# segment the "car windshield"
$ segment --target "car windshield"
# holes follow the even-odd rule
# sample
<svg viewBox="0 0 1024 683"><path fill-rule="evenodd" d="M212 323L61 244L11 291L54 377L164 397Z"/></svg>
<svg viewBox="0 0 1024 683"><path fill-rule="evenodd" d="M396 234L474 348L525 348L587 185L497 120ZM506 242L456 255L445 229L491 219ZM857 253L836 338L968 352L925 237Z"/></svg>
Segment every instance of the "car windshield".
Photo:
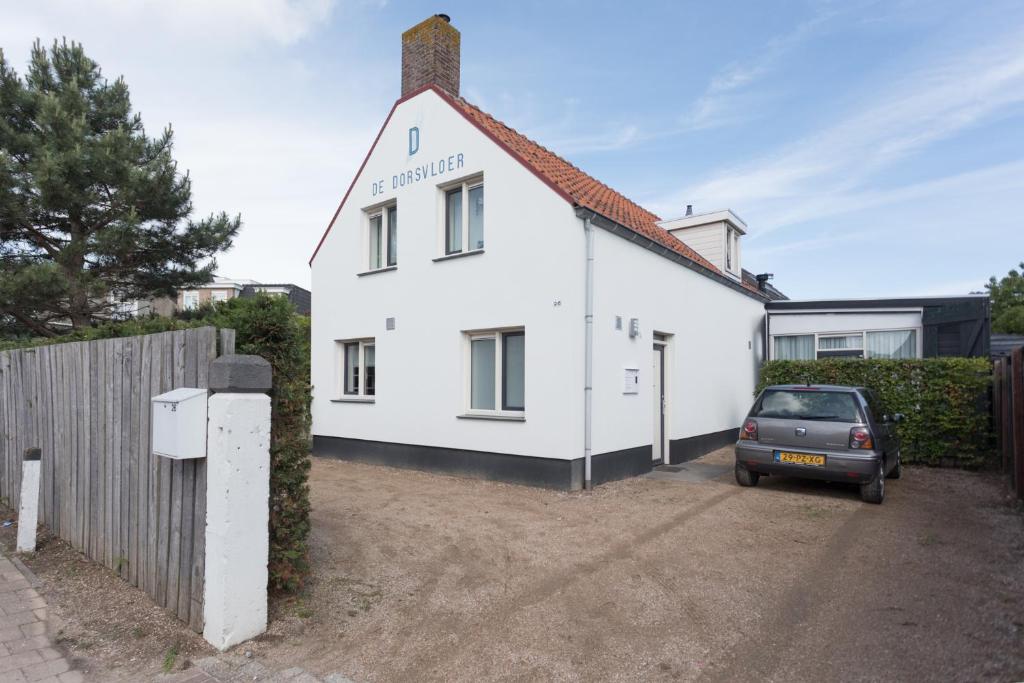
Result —
<svg viewBox="0 0 1024 683"><path fill-rule="evenodd" d="M853 394L849 392L793 389L774 389L766 390L754 412L753 417L849 422L849 423L861 422L861 415Z"/></svg>

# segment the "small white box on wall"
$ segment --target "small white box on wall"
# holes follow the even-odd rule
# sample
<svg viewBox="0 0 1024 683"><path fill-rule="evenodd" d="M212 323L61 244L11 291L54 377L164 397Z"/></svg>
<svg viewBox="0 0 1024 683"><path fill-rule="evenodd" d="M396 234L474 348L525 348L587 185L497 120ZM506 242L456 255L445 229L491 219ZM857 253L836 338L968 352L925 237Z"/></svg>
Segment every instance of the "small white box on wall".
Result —
<svg viewBox="0 0 1024 683"><path fill-rule="evenodd" d="M625 368L624 373L624 383L623 394L639 394L639 368Z"/></svg>
<svg viewBox="0 0 1024 683"><path fill-rule="evenodd" d="M206 457L208 403L206 389L190 388L179 388L151 398L152 415L152 448L154 455L175 459L190 459Z"/></svg>

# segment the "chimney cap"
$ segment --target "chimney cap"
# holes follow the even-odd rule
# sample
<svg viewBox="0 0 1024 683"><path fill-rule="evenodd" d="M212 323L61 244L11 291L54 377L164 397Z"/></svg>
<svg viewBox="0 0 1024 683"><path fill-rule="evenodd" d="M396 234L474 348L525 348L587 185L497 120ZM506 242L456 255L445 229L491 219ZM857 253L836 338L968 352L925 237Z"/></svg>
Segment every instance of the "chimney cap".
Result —
<svg viewBox="0 0 1024 683"><path fill-rule="evenodd" d="M688 216L692 216L693 214L693 205L691 204L687 204L686 206L686 210L685 215Z"/></svg>
<svg viewBox="0 0 1024 683"><path fill-rule="evenodd" d="M440 18L446 22L450 24L451 20L450 16L444 13L439 13L435 15L436 17Z"/></svg>

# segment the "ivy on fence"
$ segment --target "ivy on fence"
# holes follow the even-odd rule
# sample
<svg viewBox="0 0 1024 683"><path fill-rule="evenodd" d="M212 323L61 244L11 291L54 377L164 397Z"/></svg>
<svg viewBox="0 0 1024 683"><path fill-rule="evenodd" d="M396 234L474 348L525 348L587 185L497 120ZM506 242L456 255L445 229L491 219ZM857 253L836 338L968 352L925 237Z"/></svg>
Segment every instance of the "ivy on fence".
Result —
<svg viewBox="0 0 1024 683"><path fill-rule="evenodd" d="M873 359L832 359L805 361L770 361L762 367L758 391L771 384L819 383L869 387L876 392L886 413L902 413L906 418L896 427L901 440L903 461L935 465L954 465L967 468L978 468L992 463L994 455L989 408L989 394L992 372L990 360L982 358L930 358L901 360Z"/></svg>

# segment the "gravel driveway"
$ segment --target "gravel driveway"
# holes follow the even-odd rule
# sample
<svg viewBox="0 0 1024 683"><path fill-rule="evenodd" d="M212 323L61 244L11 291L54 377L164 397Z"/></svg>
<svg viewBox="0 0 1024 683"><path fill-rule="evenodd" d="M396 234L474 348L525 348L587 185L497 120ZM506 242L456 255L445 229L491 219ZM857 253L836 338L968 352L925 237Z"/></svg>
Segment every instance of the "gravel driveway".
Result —
<svg viewBox="0 0 1024 683"><path fill-rule="evenodd" d="M741 489L728 472L704 482L651 476L603 485L590 494L557 492L330 460L315 460L312 476L315 578L303 599L277 603L272 631L254 646L254 656L278 668L299 665L317 674L340 671L357 681L844 680L1017 680L1024 678L1024 522L1002 502L999 483L994 477L949 470L906 468L904 478L889 485L884 506L864 505L853 487L768 477L755 489ZM726 448L702 459L706 466L729 465L730 451Z"/></svg>

